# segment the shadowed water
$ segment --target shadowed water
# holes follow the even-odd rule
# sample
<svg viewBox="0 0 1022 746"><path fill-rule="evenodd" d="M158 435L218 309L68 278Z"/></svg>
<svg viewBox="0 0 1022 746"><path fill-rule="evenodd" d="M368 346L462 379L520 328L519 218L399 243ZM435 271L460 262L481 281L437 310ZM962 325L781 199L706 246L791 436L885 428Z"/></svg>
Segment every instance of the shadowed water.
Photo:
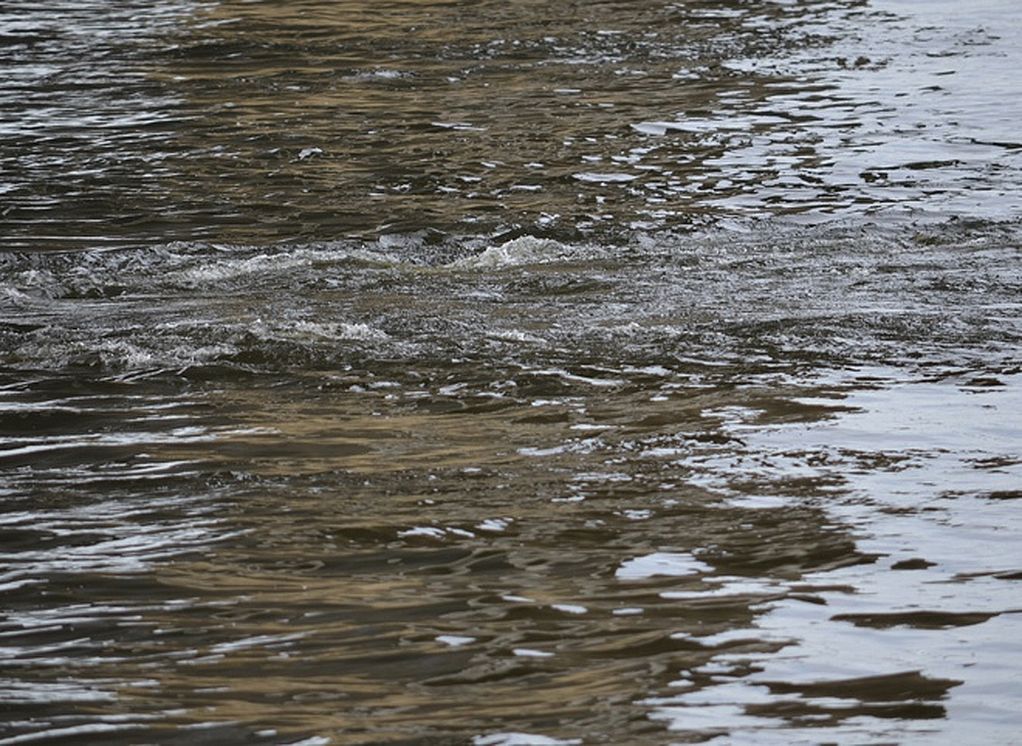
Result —
<svg viewBox="0 0 1022 746"><path fill-rule="evenodd" d="M1012 743L1018 730L1022 555L1018 547L1022 462L1022 231L1019 224L1018 25L1010 3L877 3L599 2L210 3L3 5L0 16L0 468L0 743L441 743L487 745L582 743Z"/></svg>

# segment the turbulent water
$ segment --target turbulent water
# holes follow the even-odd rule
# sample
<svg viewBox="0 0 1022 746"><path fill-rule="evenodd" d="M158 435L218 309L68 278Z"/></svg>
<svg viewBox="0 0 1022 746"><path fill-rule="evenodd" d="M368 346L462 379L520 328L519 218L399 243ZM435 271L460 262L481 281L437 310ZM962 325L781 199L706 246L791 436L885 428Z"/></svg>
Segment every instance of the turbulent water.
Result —
<svg viewBox="0 0 1022 746"><path fill-rule="evenodd" d="M0 3L0 743L578 744L755 743L1015 743L1022 704L1022 353L1022 26L1013 0L824 2L654 1L159 2Z"/></svg>

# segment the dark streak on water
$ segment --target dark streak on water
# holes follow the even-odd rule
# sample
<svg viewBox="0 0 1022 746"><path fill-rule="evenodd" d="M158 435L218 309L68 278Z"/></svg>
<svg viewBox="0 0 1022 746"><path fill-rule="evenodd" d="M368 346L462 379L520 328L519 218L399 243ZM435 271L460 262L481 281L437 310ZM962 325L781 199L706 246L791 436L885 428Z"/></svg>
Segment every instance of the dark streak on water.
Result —
<svg viewBox="0 0 1022 746"><path fill-rule="evenodd" d="M804 2L522 2L265 3L0 4L0 744L40 742L158 743L734 743L1013 742L1018 731L1022 554L1018 547L1022 433L1022 230L1020 226L1019 25L1012 3Z"/></svg>

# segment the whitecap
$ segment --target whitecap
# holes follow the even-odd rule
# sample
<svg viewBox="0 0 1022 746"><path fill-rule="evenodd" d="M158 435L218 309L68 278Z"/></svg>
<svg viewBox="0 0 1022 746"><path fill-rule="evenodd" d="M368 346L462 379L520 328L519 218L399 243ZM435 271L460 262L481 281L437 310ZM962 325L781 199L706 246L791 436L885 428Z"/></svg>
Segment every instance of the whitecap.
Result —
<svg viewBox="0 0 1022 746"><path fill-rule="evenodd" d="M361 71L349 76L350 79L357 80L394 80L413 77L413 74L409 72L387 68L378 68L370 70Z"/></svg>
<svg viewBox="0 0 1022 746"><path fill-rule="evenodd" d="M498 246L488 248L479 254L456 261L449 266L459 269L494 269L552 262L562 258L569 252L569 248L557 241L529 236L522 236Z"/></svg>
<svg viewBox="0 0 1022 746"><path fill-rule="evenodd" d="M263 339L291 342L311 342L334 340L359 341L382 341L389 338L386 333L367 324L359 322L354 323L344 322L281 321L267 324L259 319L253 326L251 330Z"/></svg>
<svg viewBox="0 0 1022 746"><path fill-rule="evenodd" d="M317 338L365 341L378 341L387 339L387 333L363 323L350 323L344 322L320 323L305 321L295 323L291 328L300 335Z"/></svg>
<svg viewBox="0 0 1022 746"><path fill-rule="evenodd" d="M515 329L490 332L487 336L492 339L505 342L535 344L546 344L545 340L537 336Z"/></svg>

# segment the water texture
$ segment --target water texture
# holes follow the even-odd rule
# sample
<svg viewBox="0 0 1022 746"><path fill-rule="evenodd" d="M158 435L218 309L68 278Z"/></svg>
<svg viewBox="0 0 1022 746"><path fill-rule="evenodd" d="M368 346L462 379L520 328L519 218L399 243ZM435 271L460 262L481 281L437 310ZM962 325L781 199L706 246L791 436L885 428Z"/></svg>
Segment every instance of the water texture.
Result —
<svg viewBox="0 0 1022 746"><path fill-rule="evenodd" d="M1022 225L1019 221L1022 30L1011 1L948 2L296 2L0 4L0 674L0 743L328 744L1013 743L1022 691L1022 524Z"/></svg>
<svg viewBox="0 0 1022 746"><path fill-rule="evenodd" d="M260 243L429 231L476 235L500 229L619 236L624 229L714 223L726 216L859 214L891 209L1003 219L1018 216L1020 171L1018 52L1022 39L1013 2L984 0L965 9L951 0L858 2L398 2L192 3L167 0L157 3L5 3L0 22L0 136L0 192L6 249L38 250L194 240Z"/></svg>

